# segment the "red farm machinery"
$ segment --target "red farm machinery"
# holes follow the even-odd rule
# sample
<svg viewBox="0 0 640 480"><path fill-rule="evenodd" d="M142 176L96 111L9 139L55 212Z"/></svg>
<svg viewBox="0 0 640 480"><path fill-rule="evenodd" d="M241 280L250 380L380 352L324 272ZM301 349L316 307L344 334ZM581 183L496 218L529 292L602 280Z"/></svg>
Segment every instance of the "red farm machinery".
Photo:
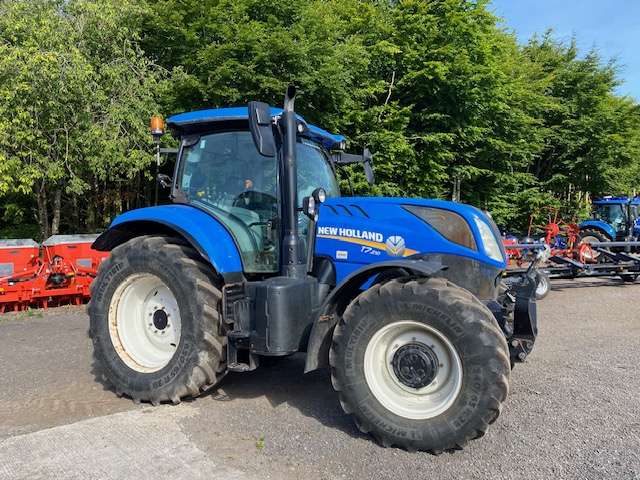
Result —
<svg viewBox="0 0 640 480"><path fill-rule="evenodd" d="M41 246L31 239L16 239L0 240L0 313L11 311L22 311L31 308L45 308L69 304L80 305L86 302L90 297L89 287L96 275L99 264L107 257L107 253L93 250L91 246L97 235L54 235L43 242Z"/></svg>
<svg viewBox="0 0 640 480"><path fill-rule="evenodd" d="M548 259L537 268L542 282L548 284L548 278L573 278L589 276L619 276L623 281L634 282L640 273L640 257L634 254L640 246L640 242L628 241L621 242L611 241L594 242L594 237L583 238L579 225L574 222L567 222L560 218L558 209L553 207L543 207L531 215L529 227L526 238L520 240L512 235L502 239L509 259L510 267L506 272L506 276L514 278L524 274L524 264L535 257L535 252L543 248L547 249Z"/></svg>

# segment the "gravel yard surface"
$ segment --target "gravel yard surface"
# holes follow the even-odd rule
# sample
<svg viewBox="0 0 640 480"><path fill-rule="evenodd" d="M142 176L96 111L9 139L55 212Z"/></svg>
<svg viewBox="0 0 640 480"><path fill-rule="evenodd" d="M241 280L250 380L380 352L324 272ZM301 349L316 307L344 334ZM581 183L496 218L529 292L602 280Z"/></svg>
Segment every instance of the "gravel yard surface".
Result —
<svg viewBox="0 0 640 480"><path fill-rule="evenodd" d="M228 374L218 388L193 401L174 406L149 407L121 398L97 381L91 358L92 347L86 335L88 319L83 308L70 307L0 315L0 479L64 478L128 478L153 479L173 478L372 479L508 479L640 479L640 284L626 284L615 278L585 278L576 280L552 280L552 293L538 304L539 338L529 359L513 369L509 397L501 416L483 438L472 442L465 450L438 456L380 447L372 438L359 432L349 416L342 412L327 369L303 375L304 355L296 355L252 372Z"/></svg>

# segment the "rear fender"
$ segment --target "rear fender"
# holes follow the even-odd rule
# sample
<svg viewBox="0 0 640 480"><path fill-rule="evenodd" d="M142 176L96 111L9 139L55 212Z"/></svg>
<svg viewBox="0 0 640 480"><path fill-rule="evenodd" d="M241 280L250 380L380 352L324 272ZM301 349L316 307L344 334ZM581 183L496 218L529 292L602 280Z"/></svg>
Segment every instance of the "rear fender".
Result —
<svg viewBox="0 0 640 480"><path fill-rule="evenodd" d="M616 239L616 233L613 227L606 223L599 221L593 220L589 220L578 224L581 231L585 229L595 229L600 231L612 239Z"/></svg>
<svg viewBox="0 0 640 480"><path fill-rule="evenodd" d="M440 263L420 260L393 260L369 265L354 272L345 278L325 299L313 323L308 343L305 369L305 373L327 365L329 361L329 350L332 339L333 330L349 304L364 290L366 290L368 282L378 275L386 281L399 277L408 275L425 276L431 276L437 272L449 268Z"/></svg>
<svg viewBox="0 0 640 480"><path fill-rule="evenodd" d="M227 283L241 282L243 278L241 258L237 247L230 233L215 219L199 209L186 205L168 205L162 206L143 208L130 211L118 216L112 223L109 229L97 238L92 247L100 251L109 251L135 237L146 235L177 235L182 237L193 246L206 261L210 262Z"/></svg>

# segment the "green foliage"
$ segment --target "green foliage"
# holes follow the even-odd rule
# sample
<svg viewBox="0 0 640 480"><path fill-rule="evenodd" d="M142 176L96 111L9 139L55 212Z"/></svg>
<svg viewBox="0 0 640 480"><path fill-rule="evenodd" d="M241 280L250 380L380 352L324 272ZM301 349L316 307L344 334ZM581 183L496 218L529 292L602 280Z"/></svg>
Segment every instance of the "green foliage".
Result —
<svg viewBox="0 0 640 480"><path fill-rule="evenodd" d="M128 181L132 172L140 171L151 163L145 120L157 109L152 93L159 78L138 47L134 19L142 8L136 1L81 1L24 0L4 3L0 4L0 155L4 160L0 165L0 194L33 194L37 200L41 236L57 233L63 196L84 199L87 193L97 193L102 182L116 183Z"/></svg>
<svg viewBox="0 0 640 480"><path fill-rule="evenodd" d="M255 0L21 0L0 3L0 215L4 215L0 227L26 223L36 211L42 236L56 228L100 230L121 210L152 203L154 192L150 178L155 171L147 129L149 115L244 104L256 98L280 106L286 86L295 83L299 93L296 108L308 121L345 135L355 150L367 145L375 154L376 186L369 187L359 167L350 168L351 185L344 179L341 186L357 195L414 196L453 199L487 209L504 228L523 230L533 210L547 205L582 214L589 196L637 192L640 185L640 110L636 100L615 95L620 73L616 63L602 60L597 51L579 52L575 38L566 43L556 40L551 31L532 38L526 46L518 46L514 35L502 29L487 0L292 0L284 3ZM55 210L67 211L56 225Z"/></svg>

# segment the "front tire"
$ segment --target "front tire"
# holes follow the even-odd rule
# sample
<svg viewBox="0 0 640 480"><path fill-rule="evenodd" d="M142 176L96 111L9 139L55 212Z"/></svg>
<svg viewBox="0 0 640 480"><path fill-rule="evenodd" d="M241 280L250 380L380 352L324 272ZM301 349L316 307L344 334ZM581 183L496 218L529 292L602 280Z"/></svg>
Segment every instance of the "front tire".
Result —
<svg viewBox="0 0 640 480"><path fill-rule="evenodd" d="M469 440L480 437L500 413L508 392L510 364L506 341L494 317L485 305L468 292L441 278L400 278L370 288L353 301L336 327L330 353L333 386L339 393L342 406L346 413L351 413L360 431L371 434L384 446L398 445L411 451L422 450L438 454L443 451L463 448Z"/></svg>
<svg viewBox="0 0 640 480"><path fill-rule="evenodd" d="M193 249L176 239L164 237L139 237L115 248L102 265L91 287L92 297L88 307L90 322L89 334L94 346L94 355L106 379L114 385L117 394L130 396L135 402L148 401L156 405L164 401L180 402L183 398L196 396L217 384L226 372L226 337L220 314L221 291L213 285L218 282L216 273L209 265L205 264Z"/></svg>

